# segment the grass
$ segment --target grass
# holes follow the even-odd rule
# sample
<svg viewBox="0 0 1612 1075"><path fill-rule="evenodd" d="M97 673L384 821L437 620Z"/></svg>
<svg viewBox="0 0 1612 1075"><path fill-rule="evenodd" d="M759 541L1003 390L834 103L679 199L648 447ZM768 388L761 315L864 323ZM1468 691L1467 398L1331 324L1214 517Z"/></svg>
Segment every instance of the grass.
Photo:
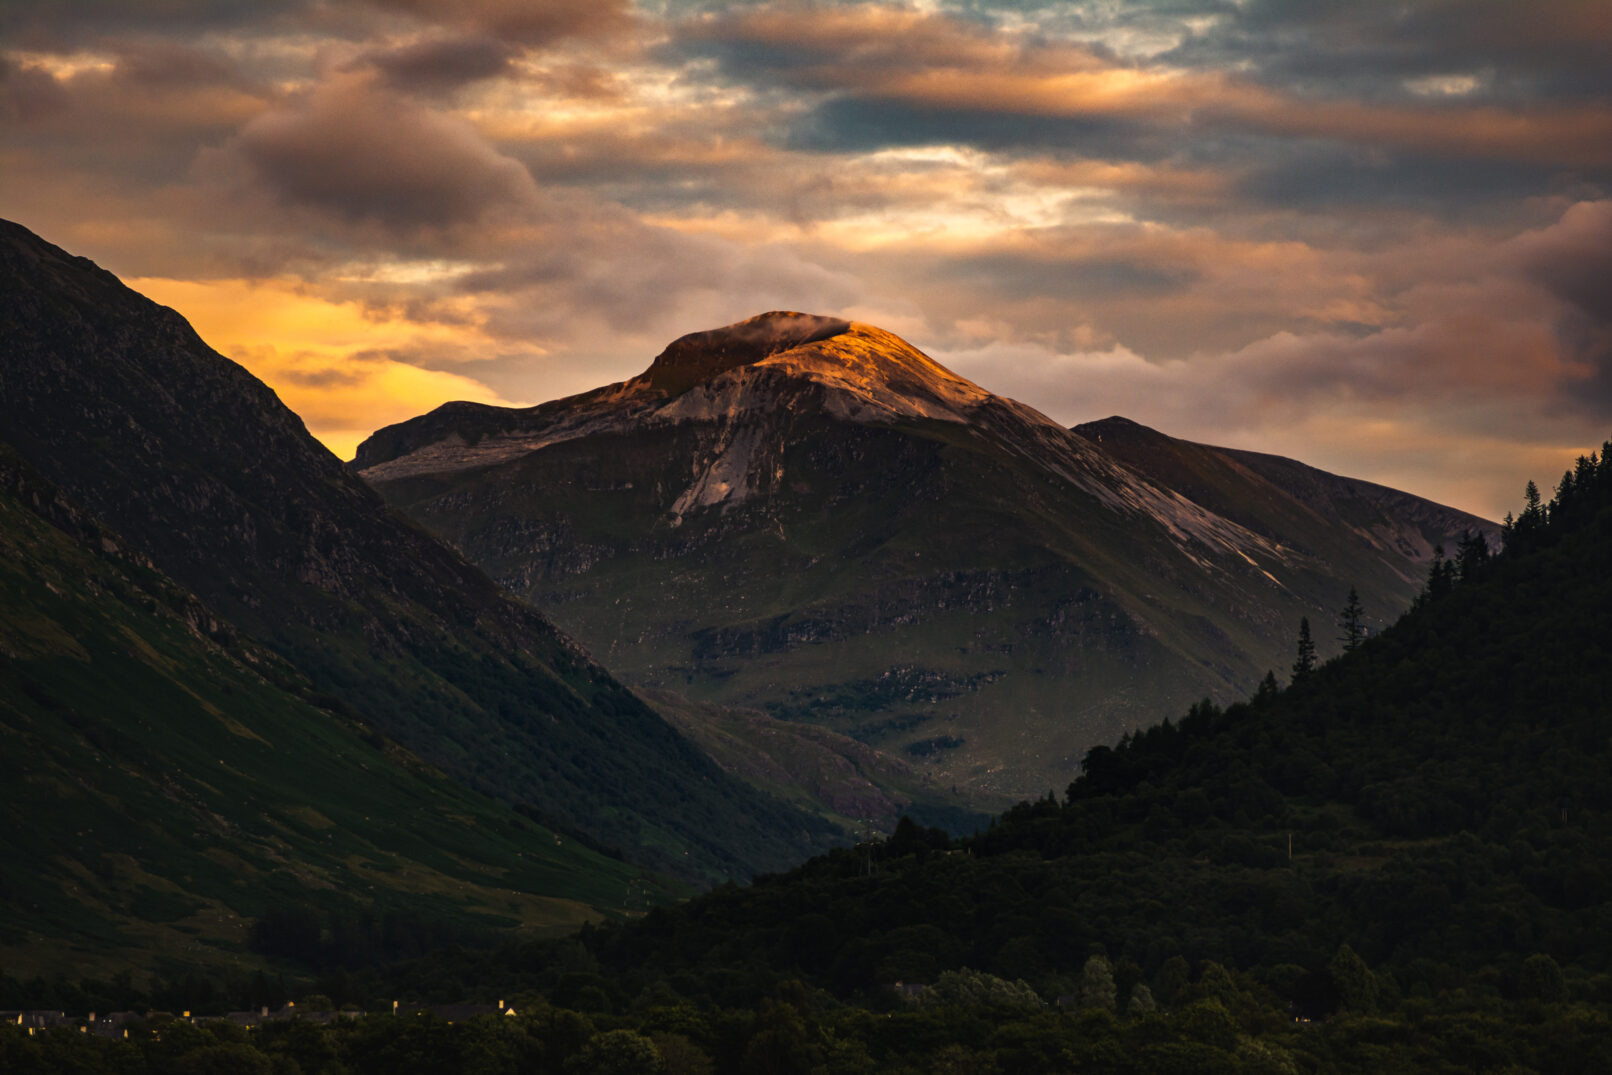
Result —
<svg viewBox="0 0 1612 1075"><path fill-rule="evenodd" d="M308 906L329 913L394 910L470 929L496 927L548 933L680 898L688 890L588 849L446 779L373 732L264 678L255 668L285 668L247 643L219 644L176 615L187 595L159 575L67 536L8 495L0 495L0 728L8 747L0 758L0 858L7 863L0 898L8 928L0 941L0 958L10 973L103 974L124 968L148 973L159 964L238 968L263 963L246 948L248 922L276 907Z"/></svg>

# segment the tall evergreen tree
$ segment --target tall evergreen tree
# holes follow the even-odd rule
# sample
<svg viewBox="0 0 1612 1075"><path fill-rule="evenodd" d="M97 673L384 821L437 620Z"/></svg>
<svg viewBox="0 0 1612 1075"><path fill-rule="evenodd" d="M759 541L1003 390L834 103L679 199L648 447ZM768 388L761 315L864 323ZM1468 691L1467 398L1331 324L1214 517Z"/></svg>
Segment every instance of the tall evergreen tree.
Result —
<svg viewBox="0 0 1612 1075"><path fill-rule="evenodd" d="M1365 636L1365 627L1363 621L1363 611L1356 588L1351 587L1346 604L1340 615L1339 626L1342 632L1339 639L1345 652L1349 652L1357 648Z"/></svg>
<svg viewBox="0 0 1612 1075"><path fill-rule="evenodd" d="M1454 569L1450 561L1446 560L1443 546L1439 544L1434 546L1433 557L1429 570L1424 596L1428 599L1434 599L1449 591L1453 583Z"/></svg>
<svg viewBox="0 0 1612 1075"><path fill-rule="evenodd" d="M1490 557L1490 550L1486 539L1481 531L1464 531L1457 548L1456 566L1461 582L1470 582L1482 572Z"/></svg>
<svg viewBox="0 0 1612 1075"><path fill-rule="evenodd" d="M1297 643L1297 655L1292 671L1292 678L1295 683L1309 675L1316 666L1316 650L1307 618L1301 618Z"/></svg>

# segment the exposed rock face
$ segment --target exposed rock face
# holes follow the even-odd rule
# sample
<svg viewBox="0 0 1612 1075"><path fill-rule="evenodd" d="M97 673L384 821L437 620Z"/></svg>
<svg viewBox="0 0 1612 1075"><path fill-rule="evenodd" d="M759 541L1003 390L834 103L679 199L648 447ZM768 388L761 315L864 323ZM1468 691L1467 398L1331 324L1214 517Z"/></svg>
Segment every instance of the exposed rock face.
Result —
<svg viewBox="0 0 1612 1075"><path fill-rule="evenodd" d="M731 780L533 609L506 597L483 572L393 511L315 440L267 386L205 345L178 313L151 303L84 259L74 258L16 225L0 221L0 439L238 629L268 644L295 664L335 701L477 788L537 811L552 822L692 876L741 875L790 864L813 848L828 828Z"/></svg>
<svg viewBox="0 0 1612 1075"><path fill-rule="evenodd" d="M729 370L761 362L780 352L825 340L848 332L852 326L847 321L791 312L771 312L726 328L689 334L673 342L657 358L641 379L646 386L669 397L678 395L700 383Z"/></svg>
<svg viewBox="0 0 1612 1075"><path fill-rule="evenodd" d="M1285 461L1183 443L1118 419L1073 431L949 372L897 337L869 325L778 312L676 341L638 378L523 411L454 404L379 432L361 447L355 466L387 499L443 535L504 584L534 600L631 681L829 726L904 755L931 780L1001 793L1038 794L1068 779L1086 748L1208 696L1244 696L1268 669L1285 669L1300 616L1309 616L1320 637L1353 584L1378 625L1396 616L1418 590L1432 546L1489 523L1415 498Z"/></svg>

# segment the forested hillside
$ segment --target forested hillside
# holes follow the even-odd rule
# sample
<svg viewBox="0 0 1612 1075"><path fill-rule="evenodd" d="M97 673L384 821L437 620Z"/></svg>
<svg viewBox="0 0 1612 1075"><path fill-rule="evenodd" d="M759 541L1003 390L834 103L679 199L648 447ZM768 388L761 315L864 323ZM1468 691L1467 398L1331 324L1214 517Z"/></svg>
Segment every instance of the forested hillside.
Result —
<svg viewBox="0 0 1612 1075"><path fill-rule="evenodd" d="M1434 564L1417 607L1377 638L1345 633L1345 655L1318 668L1298 660L1292 683L1223 709L1210 704L1090 755L1067 790L1017 807L968 840L903 822L889 841L830 852L797 869L564 939L477 953L446 952L382 973L341 980L353 1000L520 996L524 1017L466 1026L379 1020L318 1033L333 1070L375 1070L376 1057L408 1058L397 1070L760 1072L1600 1072L1612 1068L1612 906L1608 900L1612 664L1612 466L1586 457L1546 505L1533 490L1496 555L1474 540ZM294 1044L277 1030L255 1039L268 1057Z"/></svg>

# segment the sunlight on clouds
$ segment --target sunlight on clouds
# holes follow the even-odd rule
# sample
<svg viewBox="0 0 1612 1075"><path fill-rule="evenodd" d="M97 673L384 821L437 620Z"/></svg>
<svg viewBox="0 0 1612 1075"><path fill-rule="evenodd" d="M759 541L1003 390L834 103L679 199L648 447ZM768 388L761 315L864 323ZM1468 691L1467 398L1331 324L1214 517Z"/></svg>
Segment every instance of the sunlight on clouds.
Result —
<svg viewBox="0 0 1612 1075"><path fill-rule="evenodd" d="M1434 76L1405 80L1403 84L1411 92L1425 96L1461 96L1469 94L1478 89L1481 83L1477 77L1470 75L1449 75L1445 76Z"/></svg>
<svg viewBox="0 0 1612 1075"><path fill-rule="evenodd" d="M686 234L716 235L740 243L812 240L849 252L925 247L934 252L965 249L990 241L1072 225L1135 223L1131 214L1113 204L1114 190L1099 183L1077 186L1055 181L1064 177L1055 173L1035 174L995 155L961 146L935 145L886 149L843 159L828 176L802 180L802 190L817 197L809 205L798 198L790 217L767 211L710 210L702 205L691 212L645 215L645 221Z"/></svg>
<svg viewBox="0 0 1612 1075"><path fill-rule="evenodd" d="M117 68L116 58L108 54L83 52L57 53L18 51L8 55L18 66L36 68L45 72L61 82L85 73L108 74Z"/></svg>
<svg viewBox="0 0 1612 1075"><path fill-rule="evenodd" d="M158 278L129 279L130 286L158 302L180 310L209 345L239 362L270 386L305 421L311 433L342 459L351 459L358 443L378 428L415 416L450 399L518 406L469 376L419 367L389 357L387 352L460 351L482 343L477 329L384 316L353 302L334 302L306 293L291 281L186 281Z"/></svg>
<svg viewBox="0 0 1612 1075"><path fill-rule="evenodd" d="M0 177L9 216L118 273L193 319L204 336L267 380L339 454L375 428L456 398L549 397L630 374L671 337L777 306L844 312L901 333L989 387L1072 421L1121 412L1175 434L1276 450L1489 512L1514 497L1518 466L1547 476L1568 441L1596 442L1612 403L1604 263L1612 146L1604 56L1612 19L1608 0L1476 5L1452 20L1440 0L1390 5L964 0L447 2L227 5L31 4L47 34L0 38ZM1472 476L1495 467L1500 487Z"/></svg>
<svg viewBox="0 0 1612 1075"><path fill-rule="evenodd" d="M335 275L331 279L345 282L364 283L428 284L451 280L482 268L478 263L464 260L432 259L428 260L391 261L360 268L352 268Z"/></svg>

